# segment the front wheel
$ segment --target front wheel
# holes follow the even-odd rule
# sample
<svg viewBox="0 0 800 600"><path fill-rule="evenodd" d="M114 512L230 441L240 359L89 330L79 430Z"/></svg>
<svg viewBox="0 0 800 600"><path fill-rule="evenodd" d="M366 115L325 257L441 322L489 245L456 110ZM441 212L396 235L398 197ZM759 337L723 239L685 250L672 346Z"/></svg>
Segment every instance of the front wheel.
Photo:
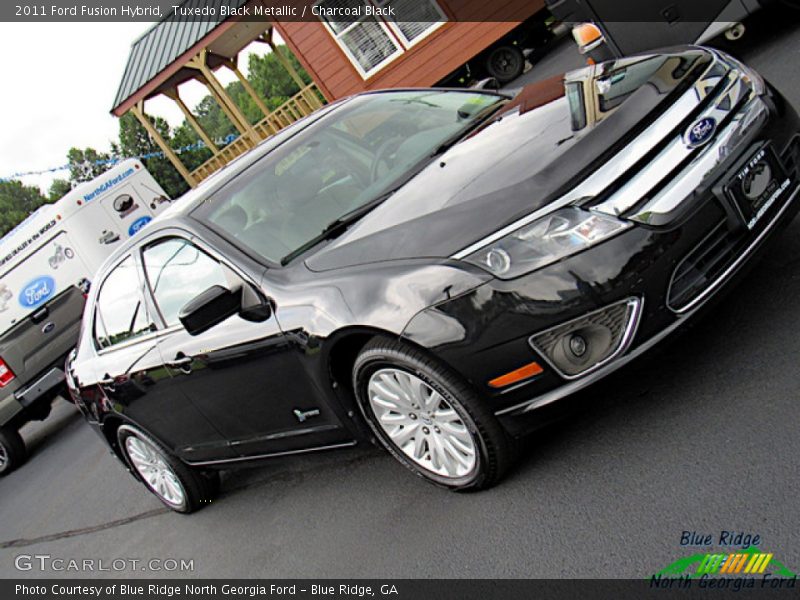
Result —
<svg viewBox="0 0 800 600"><path fill-rule="evenodd" d="M500 480L513 461L513 444L497 420L475 391L459 377L430 357L406 344L384 338L377 338L365 346L356 361L354 368L354 387L361 410L375 435L385 448L400 462L418 475L436 484L456 490L475 490L489 487Z"/></svg>
<svg viewBox="0 0 800 600"><path fill-rule="evenodd" d="M0 477L5 476L19 466L25 461L27 454L25 445L19 433L14 429L3 427L0 430Z"/></svg>
<svg viewBox="0 0 800 600"><path fill-rule="evenodd" d="M119 428L117 435L120 446L129 464L137 476L156 497L169 508L179 513L190 513L211 502L219 488L219 476L217 472L206 473L193 470L173 456L157 442L135 427L124 425Z"/></svg>

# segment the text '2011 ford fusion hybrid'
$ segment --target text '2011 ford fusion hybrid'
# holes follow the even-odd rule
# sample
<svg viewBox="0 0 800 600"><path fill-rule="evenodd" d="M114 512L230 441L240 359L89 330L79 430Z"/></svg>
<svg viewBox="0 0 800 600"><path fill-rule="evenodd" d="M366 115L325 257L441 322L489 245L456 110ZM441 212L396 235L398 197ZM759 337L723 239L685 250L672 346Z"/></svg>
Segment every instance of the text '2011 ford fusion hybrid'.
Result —
<svg viewBox="0 0 800 600"><path fill-rule="evenodd" d="M88 421L133 474L174 511L191 512L215 494L219 470L266 457L351 446L374 438L411 471L443 487L476 490L496 483L513 463L515 440L539 424L540 409L616 370L675 330L726 286L769 236L796 214L800 163L800 121L778 92L748 67L717 51L691 47L599 64L526 87L515 97L472 90L416 89L365 93L332 104L276 135L181 199L109 259L96 277L86 307L80 341L67 366L70 390Z"/></svg>

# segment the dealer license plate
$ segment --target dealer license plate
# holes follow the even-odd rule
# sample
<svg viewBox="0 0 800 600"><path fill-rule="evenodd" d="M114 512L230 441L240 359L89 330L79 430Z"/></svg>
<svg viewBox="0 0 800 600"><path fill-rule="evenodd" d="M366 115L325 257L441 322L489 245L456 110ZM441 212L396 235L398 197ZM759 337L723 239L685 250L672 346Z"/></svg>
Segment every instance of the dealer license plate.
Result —
<svg viewBox="0 0 800 600"><path fill-rule="evenodd" d="M744 164L726 187L727 194L733 201L736 208L747 227L751 230L777 201L784 195L791 185L791 181L773 149L769 145L759 149Z"/></svg>

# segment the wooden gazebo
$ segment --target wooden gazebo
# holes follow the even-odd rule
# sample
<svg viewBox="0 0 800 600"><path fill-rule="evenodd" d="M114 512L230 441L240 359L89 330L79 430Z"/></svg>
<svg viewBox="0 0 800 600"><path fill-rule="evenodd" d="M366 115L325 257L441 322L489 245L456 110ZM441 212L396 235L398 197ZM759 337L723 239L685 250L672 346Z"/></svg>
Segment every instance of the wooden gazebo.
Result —
<svg viewBox="0 0 800 600"><path fill-rule="evenodd" d="M135 115L174 166L192 187L229 162L279 130L320 107L324 100L315 84L306 85L289 60L274 45L272 23L230 20L217 23L180 20L173 16L160 21L133 43L126 67L111 112L118 117L130 111ZM238 68L238 56L245 47L256 41L268 45L300 88L299 92L272 112ZM204 143L212 151L212 157L193 171L189 170L152 124L145 111L145 102L156 95L163 95L174 101ZM234 141L220 148L204 130L180 96L179 86L190 80L196 80L205 85L214 99L240 134ZM258 123L251 124L216 77L215 70L226 68L232 71L264 115ZM185 5L220 3L186 0ZM239 5L252 4L253 0L239 0Z"/></svg>

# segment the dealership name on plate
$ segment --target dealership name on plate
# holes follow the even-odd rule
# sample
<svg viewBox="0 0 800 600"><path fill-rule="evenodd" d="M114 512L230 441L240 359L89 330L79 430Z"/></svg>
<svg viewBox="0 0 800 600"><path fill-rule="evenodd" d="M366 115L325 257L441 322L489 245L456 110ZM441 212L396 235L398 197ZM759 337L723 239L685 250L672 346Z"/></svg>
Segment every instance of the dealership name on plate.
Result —
<svg viewBox="0 0 800 600"><path fill-rule="evenodd" d="M680 538L680 545L684 546L703 547L715 545L722 547L739 547L746 548L752 546L757 546L761 543L762 539L759 534L753 534L749 532L721 530L718 536L710 534L694 531L683 531Z"/></svg>

